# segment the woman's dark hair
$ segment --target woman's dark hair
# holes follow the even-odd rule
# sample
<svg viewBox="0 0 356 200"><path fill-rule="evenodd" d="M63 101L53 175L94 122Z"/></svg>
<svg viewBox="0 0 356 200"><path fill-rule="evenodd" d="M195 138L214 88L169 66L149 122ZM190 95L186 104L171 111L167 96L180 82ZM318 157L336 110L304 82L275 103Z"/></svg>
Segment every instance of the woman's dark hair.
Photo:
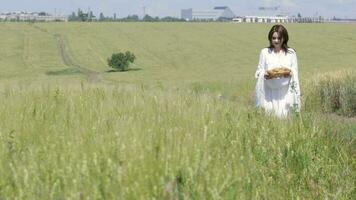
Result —
<svg viewBox="0 0 356 200"><path fill-rule="evenodd" d="M287 49L289 48L287 43L288 43L289 38L287 30L284 26L280 25L274 25L271 29L268 35L268 39L270 43L269 47L267 48L271 49L275 48L274 47L272 43L272 37L275 32L277 32L279 36L283 39L283 42L281 47L284 51L286 54L289 50Z"/></svg>

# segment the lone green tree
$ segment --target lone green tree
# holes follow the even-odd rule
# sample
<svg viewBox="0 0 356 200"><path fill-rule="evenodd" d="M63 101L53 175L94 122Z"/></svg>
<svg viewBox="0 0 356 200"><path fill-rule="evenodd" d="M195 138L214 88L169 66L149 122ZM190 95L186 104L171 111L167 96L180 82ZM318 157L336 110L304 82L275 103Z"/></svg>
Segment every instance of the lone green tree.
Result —
<svg viewBox="0 0 356 200"><path fill-rule="evenodd" d="M108 59L108 65L113 68L119 71L127 71L129 68L130 63L133 63L136 58L134 54L128 51L124 52L126 53L119 52L121 53L116 53L112 54L111 58Z"/></svg>

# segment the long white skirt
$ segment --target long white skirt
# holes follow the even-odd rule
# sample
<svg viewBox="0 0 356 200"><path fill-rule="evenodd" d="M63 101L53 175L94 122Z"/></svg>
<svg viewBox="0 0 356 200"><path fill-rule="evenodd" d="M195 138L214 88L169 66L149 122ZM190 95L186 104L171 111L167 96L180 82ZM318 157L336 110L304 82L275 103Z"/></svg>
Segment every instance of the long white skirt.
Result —
<svg viewBox="0 0 356 200"><path fill-rule="evenodd" d="M266 80L263 76L259 76L257 81L256 90L256 105L263 108L267 112L273 114L279 118L283 118L287 117L291 110L293 106L293 96L290 90L290 86L291 78L282 78L272 79Z"/></svg>

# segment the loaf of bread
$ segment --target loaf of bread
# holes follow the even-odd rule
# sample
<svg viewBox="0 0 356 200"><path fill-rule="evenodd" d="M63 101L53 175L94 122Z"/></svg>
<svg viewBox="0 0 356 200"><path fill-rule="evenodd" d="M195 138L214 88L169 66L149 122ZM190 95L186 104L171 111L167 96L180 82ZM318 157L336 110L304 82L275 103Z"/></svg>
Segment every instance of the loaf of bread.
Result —
<svg viewBox="0 0 356 200"><path fill-rule="evenodd" d="M279 67L281 68L276 68L269 70L267 70L267 73L266 78L269 79L277 78L282 77L289 77L290 75L291 70L285 67Z"/></svg>

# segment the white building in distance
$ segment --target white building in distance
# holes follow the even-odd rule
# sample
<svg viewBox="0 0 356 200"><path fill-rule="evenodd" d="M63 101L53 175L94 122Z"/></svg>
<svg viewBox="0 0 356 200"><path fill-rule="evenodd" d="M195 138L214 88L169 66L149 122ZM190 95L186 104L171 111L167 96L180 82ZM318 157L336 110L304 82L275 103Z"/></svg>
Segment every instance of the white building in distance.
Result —
<svg viewBox="0 0 356 200"><path fill-rule="evenodd" d="M47 21L45 22L54 21L68 21L68 17L67 16L59 15L53 15L43 12L26 12L20 11L16 12L0 13L0 20L5 21Z"/></svg>
<svg viewBox="0 0 356 200"><path fill-rule="evenodd" d="M212 20L214 21L222 18L227 19L231 19L235 17L235 15L231 9L229 7L225 6L216 6L218 7L214 7L213 10L206 10L196 11L190 8L191 9L182 9L181 12L181 18L187 20L185 21L198 20Z"/></svg>
<svg viewBox="0 0 356 200"><path fill-rule="evenodd" d="M252 16L246 16L236 17L232 20L235 22L254 23L288 23L295 22L295 18L293 17L288 17L289 13L288 8L279 6L280 5L270 6L266 6L262 5L258 7L258 10L252 12L256 13Z"/></svg>
<svg viewBox="0 0 356 200"><path fill-rule="evenodd" d="M292 19L287 16L283 16L277 15L279 16L246 16L233 18L233 21L235 22L242 23L240 22L253 23L290 23L294 21L294 19Z"/></svg>

